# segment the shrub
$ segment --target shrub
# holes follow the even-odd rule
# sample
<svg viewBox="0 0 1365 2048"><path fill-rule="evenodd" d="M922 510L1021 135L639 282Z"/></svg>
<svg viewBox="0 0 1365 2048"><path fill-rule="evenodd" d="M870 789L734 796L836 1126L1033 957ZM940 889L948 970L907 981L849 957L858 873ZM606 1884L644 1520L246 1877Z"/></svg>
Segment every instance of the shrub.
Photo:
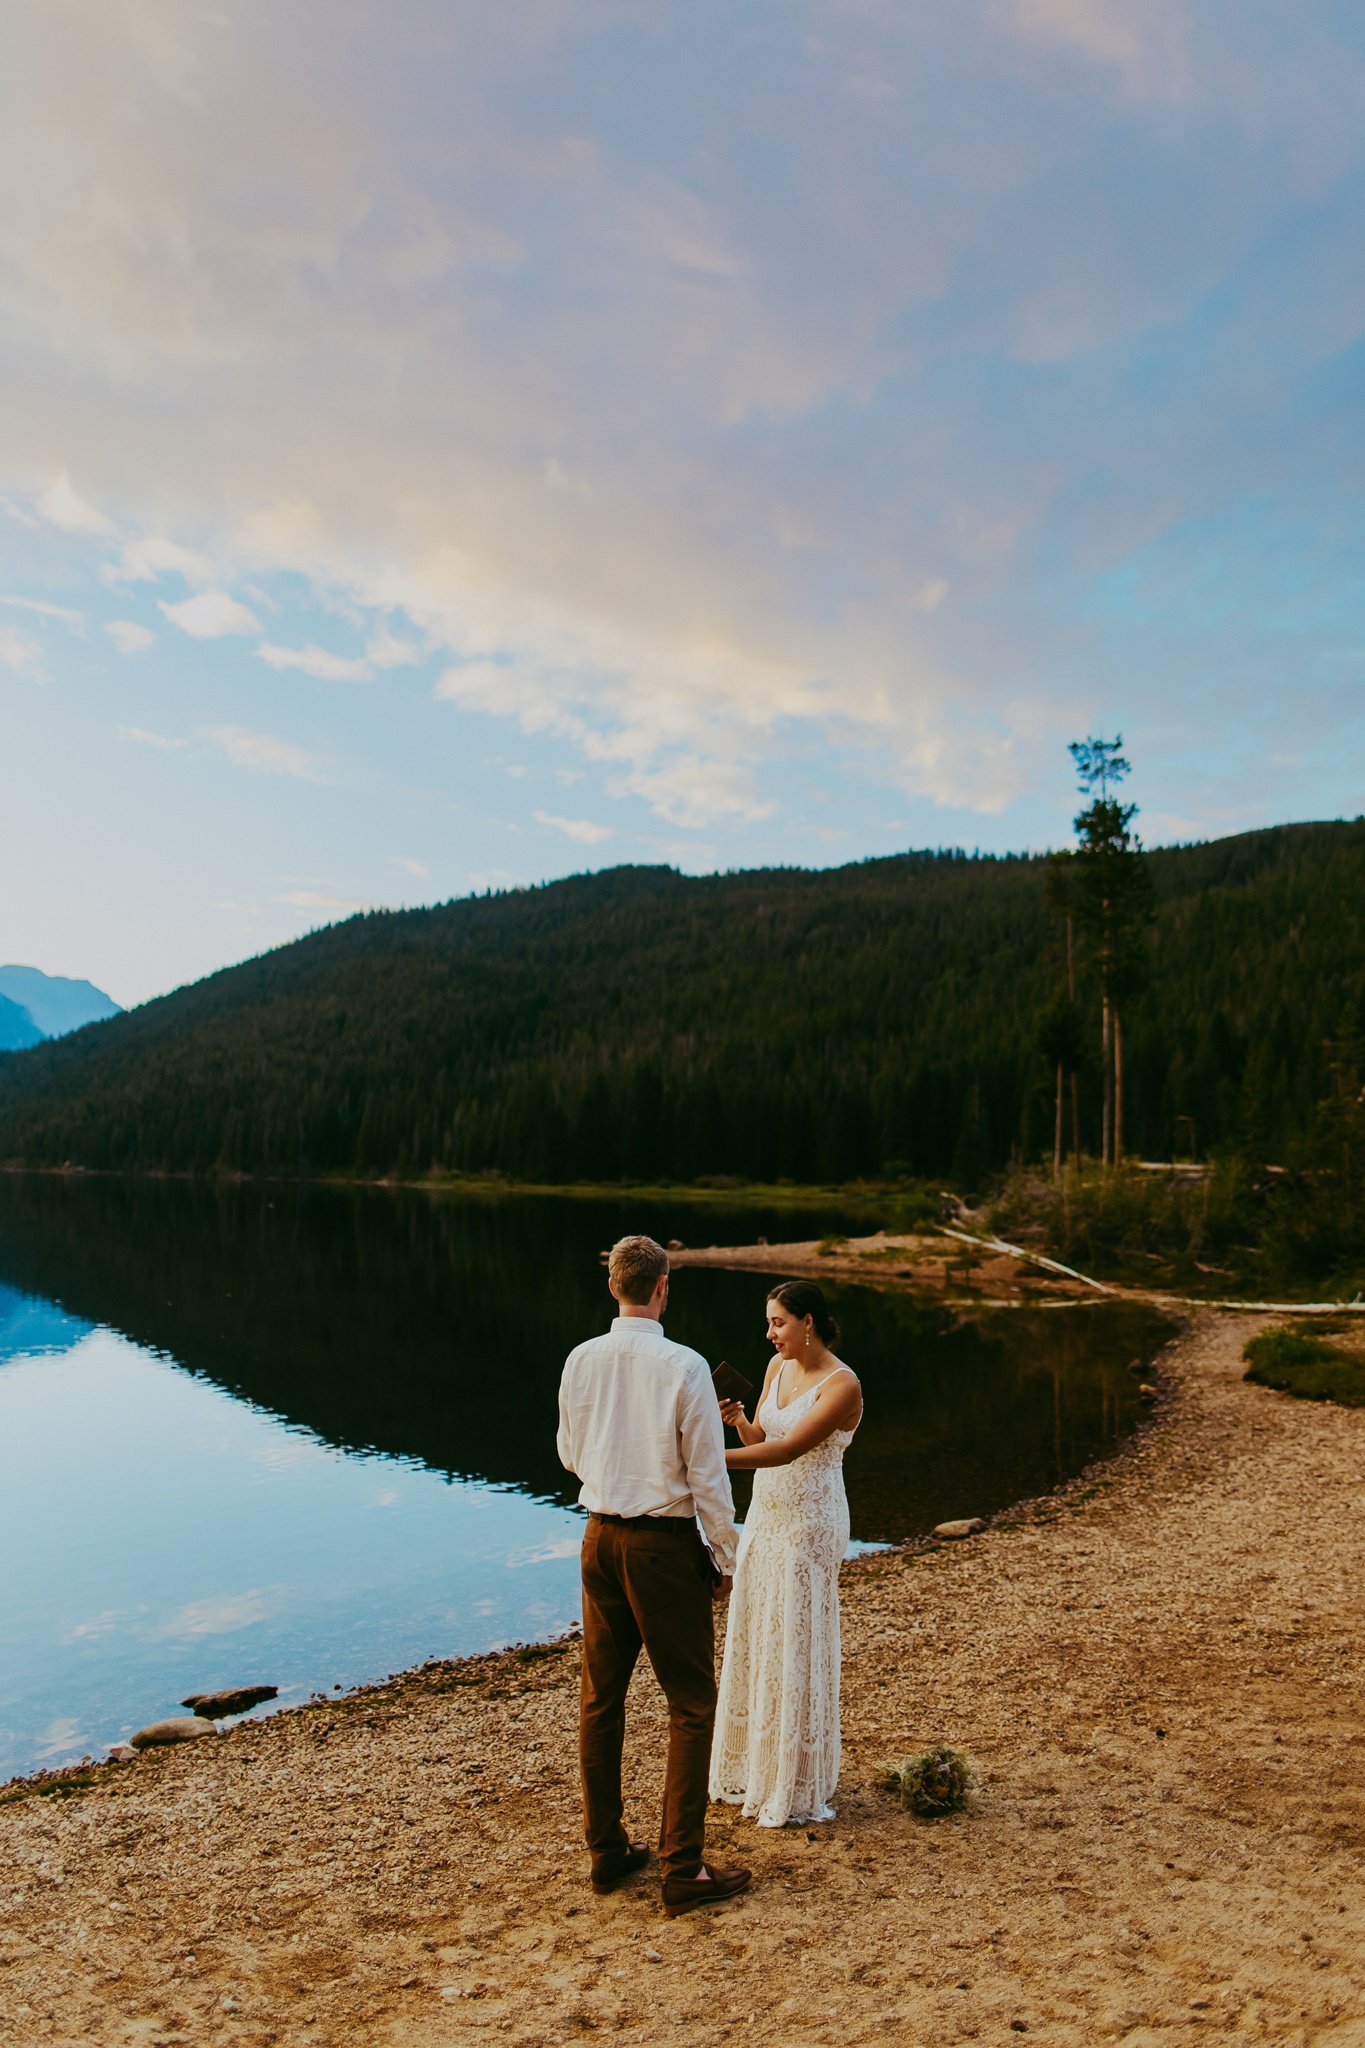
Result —
<svg viewBox="0 0 1365 2048"><path fill-rule="evenodd" d="M1091 1161L1068 1167L1058 1183L1029 1171L1016 1171L1000 1185L987 1210L990 1227L1001 1235L1044 1251L1096 1278L1178 1286L1187 1293L1220 1296L1274 1293L1315 1298L1329 1293L1350 1298L1365 1279L1365 1205L1346 1202L1339 1179L1313 1168L1272 1173L1231 1157L1216 1161L1201 1175L1144 1172L1132 1165L1104 1171Z"/></svg>
<svg viewBox="0 0 1365 2048"><path fill-rule="evenodd" d="M1306 1399L1329 1400L1347 1406L1365 1407L1365 1358L1325 1342L1320 1335L1303 1332L1287 1325L1263 1332L1249 1340L1243 1351L1248 1363L1245 1379Z"/></svg>
<svg viewBox="0 0 1365 2048"><path fill-rule="evenodd" d="M948 1220L952 1210L952 1198L928 1183L920 1182L897 1188L886 1205L886 1227L893 1233L910 1234L930 1231L938 1224Z"/></svg>

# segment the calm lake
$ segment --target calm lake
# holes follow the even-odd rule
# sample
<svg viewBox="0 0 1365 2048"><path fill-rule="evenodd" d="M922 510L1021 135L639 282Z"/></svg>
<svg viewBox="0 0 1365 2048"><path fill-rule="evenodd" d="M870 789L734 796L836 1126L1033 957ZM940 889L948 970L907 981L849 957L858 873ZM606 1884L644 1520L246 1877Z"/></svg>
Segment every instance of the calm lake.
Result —
<svg viewBox="0 0 1365 2048"><path fill-rule="evenodd" d="M700 1244L811 1235L810 1214L523 1198L0 1175L0 1777L96 1754L194 1691L250 1682L277 1683L282 1705L421 1662L556 1633L577 1616L575 1484L555 1459L556 1388L565 1351L612 1318L598 1251L628 1228ZM1124 1307L962 1313L870 1287L830 1288L845 1329L842 1353L863 1377L867 1418L845 1465L855 1542L898 1542L949 1516L986 1513L1056 1484L1114 1446L1138 1420L1131 1360L1152 1355L1171 1328L1153 1313ZM760 1381L766 1361L763 1277L685 1268L674 1278L669 1333ZM823 1229L875 1228L876 1217L820 1215Z"/></svg>

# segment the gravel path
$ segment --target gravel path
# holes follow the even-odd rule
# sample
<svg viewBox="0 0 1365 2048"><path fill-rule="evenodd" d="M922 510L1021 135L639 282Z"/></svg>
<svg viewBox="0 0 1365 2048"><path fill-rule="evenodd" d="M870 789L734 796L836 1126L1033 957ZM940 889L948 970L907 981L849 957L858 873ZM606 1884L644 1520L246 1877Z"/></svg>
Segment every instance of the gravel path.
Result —
<svg viewBox="0 0 1365 2048"><path fill-rule="evenodd" d="M1365 1413L1297 1402L1242 1383L1240 1350L1251 1321L1203 1314L1161 1358L1162 1404L1135 1448L1095 1476L961 1544L867 1559L845 1571L847 1761L834 1824L772 1833L720 1814L714 1852L754 1864L755 1890L721 1911L664 1921L651 1880L600 1903L585 1887L574 1768L575 1649L430 1667L370 1692L237 1728L229 1737L111 1768L79 1798L26 1798L0 1808L0 2040L100 2048L216 2044L408 2048L494 2042L888 2043L944 2048L1030 2037L1049 2048L1183 2048L1187 2042L1365 2045L1365 1693L1358 1659L1365 1538ZM970 1814L929 1824L900 1813L875 1788L876 1765L942 1734L977 1755L984 1779ZM656 1809L662 1725L649 1682L638 1683L630 1754L633 1821L648 1832Z"/></svg>

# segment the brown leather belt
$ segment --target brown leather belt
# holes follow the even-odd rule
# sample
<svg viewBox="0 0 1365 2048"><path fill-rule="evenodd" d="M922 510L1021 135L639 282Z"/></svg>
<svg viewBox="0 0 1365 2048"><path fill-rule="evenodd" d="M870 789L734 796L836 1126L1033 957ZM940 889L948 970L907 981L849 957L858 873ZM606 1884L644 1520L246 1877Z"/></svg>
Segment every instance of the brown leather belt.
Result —
<svg viewBox="0 0 1365 2048"><path fill-rule="evenodd" d="M696 1523L693 1517L654 1515L645 1515L629 1517L602 1511L590 1511L588 1519L628 1527L668 1528L673 1526L684 1532L696 1533Z"/></svg>

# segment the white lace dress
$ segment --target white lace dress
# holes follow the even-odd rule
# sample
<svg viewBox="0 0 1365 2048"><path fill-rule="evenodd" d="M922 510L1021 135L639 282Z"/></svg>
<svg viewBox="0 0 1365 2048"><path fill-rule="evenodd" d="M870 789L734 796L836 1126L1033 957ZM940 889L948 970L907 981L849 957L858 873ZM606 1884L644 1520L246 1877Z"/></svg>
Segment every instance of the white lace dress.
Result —
<svg viewBox="0 0 1365 2048"><path fill-rule="evenodd" d="M841 1429L788 1465L755 1470L752 1503L743 1531L729 1612L710 1768L710 1797L742 1806L745 1815L765 1826L829 1820L840 1767L840 1629L838 1573L847 1548L850 1524L841 1463L855 1432ZM806 1415L822 1381L784 1406L778 1405L779 1371L755 1417L769 1441L781 1437Z"/></svg>

